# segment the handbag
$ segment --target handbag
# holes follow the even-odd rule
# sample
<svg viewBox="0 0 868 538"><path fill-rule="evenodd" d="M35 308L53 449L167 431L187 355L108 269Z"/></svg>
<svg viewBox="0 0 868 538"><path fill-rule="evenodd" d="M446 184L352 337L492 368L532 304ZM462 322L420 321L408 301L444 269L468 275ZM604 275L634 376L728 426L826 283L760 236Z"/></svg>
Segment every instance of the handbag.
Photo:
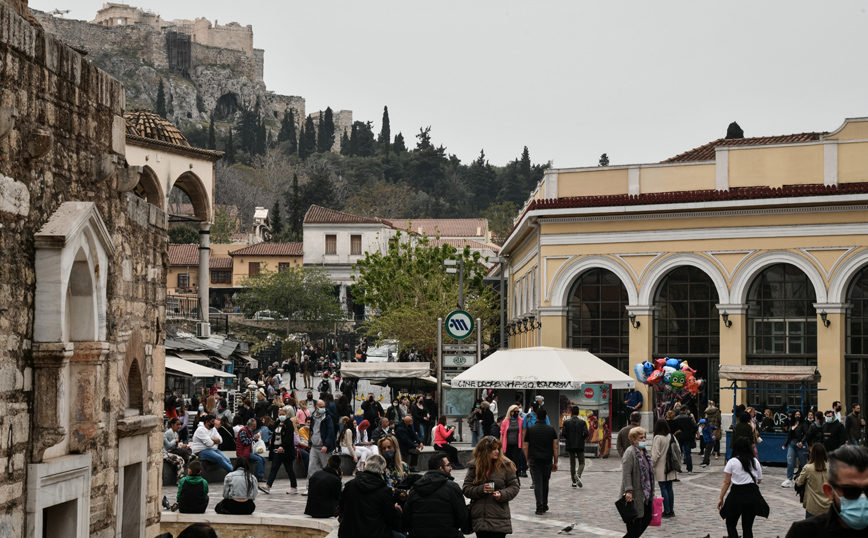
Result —
<svg viewBox="0 0 868 538"><path fill-rule="evenodd" d="M260 456L264 456L267 451L266 445L262 439L258 439L251 447L251 453Z"/></svg>
<svg viewBox="0 0 868 538"><path fill-rule="evenodd" d="M652 513L652 517L650 522L650 526L662 526L663 497L655 497L652 504L653 508Z"/></svg>
<svg viewBox="0 0 868 538"><path fill-rule="evenodd" d="M626 496L622 496L614 503L622 519L626 523L631 523L638 518L638 513L636 509L634 501L626 502Z"/></svg>
<svg viewBox="0 0 868 538"><path fill-rule="evenodd" d="M473 526L472 513L472 509L475 501L471 501L467 506L467 514L465 519L462 523L460 530L465 535L469 535L474 533Z"/></svg>

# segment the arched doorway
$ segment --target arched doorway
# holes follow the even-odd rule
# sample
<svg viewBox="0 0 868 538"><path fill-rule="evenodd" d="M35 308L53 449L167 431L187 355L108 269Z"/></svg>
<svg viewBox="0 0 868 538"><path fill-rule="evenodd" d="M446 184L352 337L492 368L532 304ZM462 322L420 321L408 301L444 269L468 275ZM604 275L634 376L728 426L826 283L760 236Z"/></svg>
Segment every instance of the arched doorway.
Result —
<svg viewBox="0 0 868 538"><path fill-rule="evenodd" d="M587 350L625 373L629 373L629 322L626 307L629 302L628 292L618 276L612 271L601 268L593 268L582 273L573 285L569 298L567 314L567 347ZM627 423L623 406L617 404L624 401L624 391L615 390L613 394L616 412L613 426L618 428Z"/></svg>
<svg viewBox="0 0 868 538"><path fill-rule="evenodd" d="M816 310L813 305L817 301L814 287L807 275L799 268L793 265L782 263L769 266L755 277L748 290L747 331L747 364L770 366L817 366L817 333ZM779 382L750 382L749 387L767 390L748 390L748 404L761 413L766 409L785 415L788 408L802 407L801 393L796 384ZM805 409L817 403L816 392L805 392ZM816 384L810 384L809 388L816 388Z"/></svg>
<svg viewBox="0 0 868 538"><path fill-rule="evenodd" d="M847 293L846 302L853 306L847 314L846 323L846 341L845 364L845 397L846 401L842 402L845 409L849 410L853 402L858 402L864 406L868 400L868 354L868 267L864 267L854 278Z"/></svg>
<svg viewBox="0 0 868 538"><path fill-rule="evenodd" d="M719 301L718 292L711 278L701 269L691 266L682 266L673 270L666 275L659 285L654 303L657 308L654 317L654 358L670 357L685 360L696 372L695 376L706 380L706 387L698 399L686 398L692 409L697 412L704 410L709 399L719 403L718 369L720 346L720 325L716 305Z"/></svg>

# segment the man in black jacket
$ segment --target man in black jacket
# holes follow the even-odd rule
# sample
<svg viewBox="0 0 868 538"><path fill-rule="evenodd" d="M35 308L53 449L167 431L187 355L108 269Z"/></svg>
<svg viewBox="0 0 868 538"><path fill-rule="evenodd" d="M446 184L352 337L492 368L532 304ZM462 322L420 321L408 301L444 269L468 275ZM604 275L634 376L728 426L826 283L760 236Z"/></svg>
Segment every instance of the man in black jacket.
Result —
<svg viewBox="0 0 868 538"><path fill-rule="evenodd" d="M386 463L382 456L374 455L367 458L364 471L356 474L354 479L347 483L340 498L339 512L342 517L338 533L339 538L393 538L393 531L400 531L401 519L399 506L394 501L392 493L382 476Z"/></svg>
<svg viewBox="0 0 868 538"><path fill-rule="evenodd" d="M692 462L691 447L694 442L696 433L698 429L697 424L690 413L690 409L686 406L681 406L679 415L673 421L674 434L683 454L688 474L692 473L693 466Z"/></svg>
<svg viewBox="0 0 868 538"><path fill-rule="evenodd" d="M831 508L825 513L793 524L785 538L837 538L864 537L868 532L868 512L859 508L867 503L865 491L868 486L868 449L860 446L845 445L828 455L828 480L823 486L823 492L831 502Z"/></svg>
<svg viewBox="0 0 868 538"><path fill-rule="evenodd" d="M407 461L412 471L418 459L418 451L422 451L423 444L417 435L413 427L413 419L409 416L405 416L403 422L395 427L395 434L397 438L402 457L406 461Z"/></svg>
<svg viewBox="0 0 868 538"><path fill-rule="evenodd" d="M364 419L368 421L371 424L378 424L380 418L385 416L385 412L380 403L374 399L373 393L369 393L366 401L362 403L361 408L363 412Z"/></svg>
<svg viewBox="0 0 868 538"><path fill-rule="evenodd" d="M826 449L829 454L843 445L847 443L847 431L843 424L838 421L836 414L832 409L825 413L826 421L822 429L823 443Z"/></svg>
<svg viewBox="0 0 868 538"><path fill-rule="evenodd" d="M304 513L315 518L328 518L336 516L341 494L342 485L341 478L341 456L331 455L325 468L313 474L308 481L308 497Z"/></svg>
<svg viewBox="0 0 868 538"><path fill-rule="evenodd" d="M379 441L383 437L392 435L392 432L390 428L390 420L387 418L381 418L380 421L379 426L372 431L370 435L370 440L375 443Z"/></svg>
<svg viewBox="0 0 868 538"><path fill-rule="evenodd" d="M536 500L536 515L542 515L549 510L548 503L549 484L552 472L556 472L558 465L558 436L556 430L546 422L547 414L545 409L539 408L537 412L537 422L526 428L522 447L530 469L533 482L533 488Z"/></svg>
<svg viewBox="0 0 868 538"><path fill-rule="evenodd" d="M570 470L572 481L572 487L582 487L583 484L581 478L585 465L585 442L589 435L589 431L586 422L578 417L579 411L578 406L572 406L571 411L571 417L563 422L563 436L565 440L565 447L570 456ZM577 458L579 463L577 470L576 465Z"/></svg>
<svg viewBox="0 0 868 538"><path fill-rule="evenodd" d="M460 529L467 517L467 511L461 487L453 481L451 474L452 467L445 455L440 452L433 454L429 462L429 471L412 486L403 509L403 530L408 533L410 538L461 538L463 535Z"/></svg>

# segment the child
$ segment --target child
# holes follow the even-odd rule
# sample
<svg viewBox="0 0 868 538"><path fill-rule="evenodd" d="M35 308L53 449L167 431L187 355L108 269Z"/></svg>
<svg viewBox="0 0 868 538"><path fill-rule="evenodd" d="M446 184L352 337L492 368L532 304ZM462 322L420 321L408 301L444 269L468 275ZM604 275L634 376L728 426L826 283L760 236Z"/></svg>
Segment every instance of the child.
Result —
<svg viewBox="0 0 868 538"><path fill-rule="evenodd" d="M715 444L715 426L704 418L699 421L699 426L701 429L701 435L704 442L703 459L701 467L707 467L710 463L710 457Z"/></svg>
<svg viewBox="0 0 868 538"><path fill-rule="evenodd" d="M172 507L172 511L178 510L182 513L205 513L209 502L208 491L208 483L201 477L202 465L198 460L193 460L188 466L188 474L180 480L178 488L177 501Z"/></svg>

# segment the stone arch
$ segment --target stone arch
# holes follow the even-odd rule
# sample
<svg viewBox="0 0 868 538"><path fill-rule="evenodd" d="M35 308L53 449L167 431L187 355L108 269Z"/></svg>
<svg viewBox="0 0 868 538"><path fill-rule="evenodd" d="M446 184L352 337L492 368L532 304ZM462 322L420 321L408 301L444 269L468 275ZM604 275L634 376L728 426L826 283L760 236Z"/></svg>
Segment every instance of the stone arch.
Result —
<svg viewBox="0 0 868 538"><path fill-rule="evenodd" d="M228 92L220 96L216 102L213 115L216 120L225 120L230 118L243 109L242 108L239 103L238 95L232 92Z"/></svg>
<svg viewBox="0 0 868 538"><path fill-rule="evenodd" d="M188 197L192 204L195 218L204 222L213 222L211 200L207 190L202 180L197 175L192 172L185 172L172 182L169 190L174 187L181 189Z"/></svg>
<svg viewBox="0 0 868 538"><path fill-rule="evenodd" d="M140 179L134 190L135 194L149 203L165 211L166 205L166 198L159 180L155 172L147 164L143 169Z"/></svg>
<svg viewBox="0 0 868 538"><path fill-rule="evenodd" d="M726 279L718 266L709 259L697 254L687 253L680 253L665 257L658 261L645 275L640 286L638 304L651 306L654 301L657 289L662 281L669 272L681 266L692 266L701 270L709 276L715 286L721 304L729 304L729 290Z"/></svg>
<svg viewBox="0 0 868 538"><path fill-rule="evenodd" d="M569 294L576 279L585 271L592 268L603 268L611 271L617 275L627 290L630 304L637 304L638 295L636 286L627 269L612 258L596 255L575 258L565 263L555 276L553 281L551 295L551 307L566 307L569 303Z"/></svg>
<svg viewBox="0 0 868 538"><path fill-rule="evenodd" d="M832 276L829 287L828 298L830 302L843 304L847 302L847 296L849 289L854 277L868 264L868 249L853 254L839 265Z"/></svg>
<svg viewBox="0 0 868 538"><path fill-rule="evenodd" d="M820 271L805 257L792 251L769 251L753 257L740 265L735 272L729 297L732 304L746 304L748 290L755 277L764 269L772 265L781 263L796 266L805 273L813 285L818 303L827 303L827 288Z"/></svg>
<svg viewBox="0 0 868 538"><path fill-rule="evenodd" d="M127 350L125 355L123 367L119 373L120 401L124 403L127 409L134 409L144 412L144 397L146 393L144 383L145 374L144 370L145 358L143 341L139 330L133 330L126 345Z"/></svg>
<svg viewBox="0 0 868 538"><path fill-rule="evenodd" d="M108 260L114 253L114 247L103 222L93 202L66 202L57 209L39 232L35 234L36 306L34 325L34 342L104 341L106 337L106 297Z"/></svg>

